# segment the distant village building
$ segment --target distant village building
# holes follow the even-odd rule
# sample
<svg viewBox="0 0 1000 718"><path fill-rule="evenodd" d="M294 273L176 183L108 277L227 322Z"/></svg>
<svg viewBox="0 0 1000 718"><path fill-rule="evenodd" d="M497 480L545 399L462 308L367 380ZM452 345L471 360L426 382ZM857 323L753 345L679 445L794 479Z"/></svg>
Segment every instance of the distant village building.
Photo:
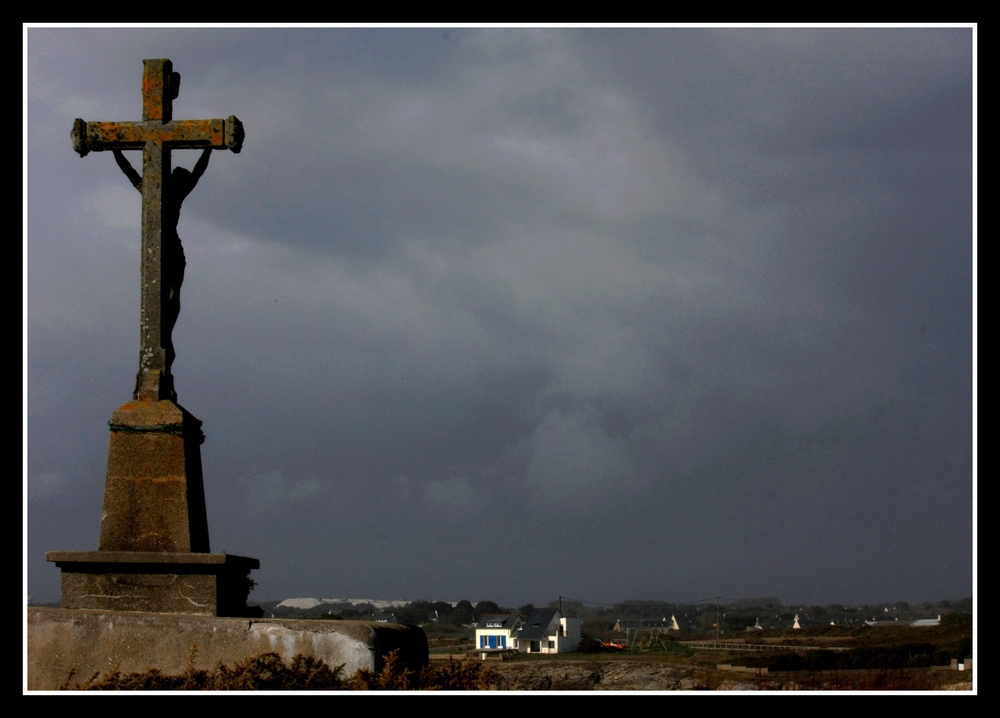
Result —
<svg viewBox="0 0 1000 718"><path fill-rule="evenodd" d="M937 626L941 624L941 615L938 615L936 619L920 619L913 621L910 625L914 627L928 627Z"/></svg>
<svg viewBox="0 0 1000 718"><path fill-rule="evenodd" d="M884 620L873 619L864 621L865 625L876 627L899 626L904 626L908 625L905 621L901 623L898 619Z"/></svg>
<svg viewBox="0 0 1000 718"><path fill-rule="evenodd" d="M389 613L374 613L371 621L382 623L392 623L394 624L398 622L396 618L395 614Z"/></svg>
<svg viewBox="0 0 1000 718"><path fill-rule="evenodd" d="M475 641L476 649L482 659L488 658L491 653L513 652L516 648L516 634L522 624L518 614L484 614L477 623Z"/></svg>
<svg viewBox="0 0 1000 718"><path fill-rule="evenodd" d="M619 618L614 627L613 630L617 632L624 632L630 629L654 630L659 632L674 631L679 631L680 628L675 616L671 616L671 619L664 618L660 620L631 620L627 621Z"/></svg>
<svg viewBox="0 0 1000 718"><path fill-rule="evenodd" d="M647 632L652 636L671 631L680 631L679 625L675 616L673 614L669 620L664 617L660 620L631 620L627 621L619 618L613 629L616 632L622 632L626 633L626 642L631 644L631 638L633 634L637 636L642 633Z"/></svg>
<svg viewBox="0 0 1000 718"><path fill-rule="evenodd" d="M582 620L575 617L564 617L557 608L542 608L533 610L525 623L517 630L514 647L521 653L564 653L578 650L580 642Z"/></svg>
<svg viewBox="0 0 1000 718"><path fill-rule="evenodd" d="M793 617L792 629L797 629L834 625L833 622L827 622L826 620L817 618L811 618L807 613L797 614ZM779 626L774 626L772 627L776 628Z"/></svg>
<svg viewBox="0 0 1000 718"><path fill-rule="evenodd" d="M894 626L906 626L910 625L910 621L899 621L898 612L895 606L891 609L885 605L882 612L884 616L881 618L874 616L869 620L864 621L864 625L881 627Z"/></svg>

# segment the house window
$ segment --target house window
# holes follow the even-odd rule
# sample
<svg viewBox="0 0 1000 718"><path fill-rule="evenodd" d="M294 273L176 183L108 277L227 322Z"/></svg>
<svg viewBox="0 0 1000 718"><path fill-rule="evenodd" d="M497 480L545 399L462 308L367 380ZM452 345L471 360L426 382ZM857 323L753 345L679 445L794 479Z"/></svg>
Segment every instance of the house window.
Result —
<svg viewBox="0 0 1000 718"><path fill-rule="evenodd" d="M549 640L548 643L548 647L551 651L551 649L555 649L555 641L551 640Z"/></svg>

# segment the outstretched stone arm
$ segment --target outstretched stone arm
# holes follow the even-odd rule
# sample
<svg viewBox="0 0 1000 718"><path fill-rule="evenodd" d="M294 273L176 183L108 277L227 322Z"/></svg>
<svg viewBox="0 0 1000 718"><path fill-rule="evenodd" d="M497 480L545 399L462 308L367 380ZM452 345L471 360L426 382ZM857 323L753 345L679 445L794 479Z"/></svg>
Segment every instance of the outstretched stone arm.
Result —
<svg viewBox="0 0 1000 718"><path fill-rule="evenodd" d="M209 148L204 150L201 156L192 171L192 178L196 184L207 168L212 149Z"/></svg>
<svg viewBox="0 0 1000 718"><path fill-rule="evenodd" d="M141 193L143 190L143 183L142 178L135 170L120 150L114 148L113 152L115 159L119 167L127 177L133 186Z"/></svg>

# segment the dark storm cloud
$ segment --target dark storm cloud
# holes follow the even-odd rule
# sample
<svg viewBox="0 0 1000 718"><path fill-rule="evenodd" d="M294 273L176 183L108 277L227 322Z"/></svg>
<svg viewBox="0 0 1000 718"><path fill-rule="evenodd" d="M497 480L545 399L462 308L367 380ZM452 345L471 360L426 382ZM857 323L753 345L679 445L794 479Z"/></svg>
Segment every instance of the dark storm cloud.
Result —
<svg viewBox="0 0 1000 718"><path fill-rule="evenodd" d="M924 600L971 591L971 31L960 29L799 30L438 30L29 30L28 40L29 553L33 593L54 592L57 572L40 560L46 549L91 548L97 532L108 412L127 398L134 370L139 199L107 156L73 156L67 136L73 118L128 119L137 116L141 58L169 56L184 79L174 113L184 117L239 115L248 129L243 154L215 153L178 226L188 259L175 365L181 402L204 421L210 439L203 448L213 547L262 557L262 591L269 595L366 593L536 602L560 594L600 600L637 595L779 595L790 600ZM75 500L84 508L69 522L55 520ZM480 557L504 555L502 576Z"/></svg>

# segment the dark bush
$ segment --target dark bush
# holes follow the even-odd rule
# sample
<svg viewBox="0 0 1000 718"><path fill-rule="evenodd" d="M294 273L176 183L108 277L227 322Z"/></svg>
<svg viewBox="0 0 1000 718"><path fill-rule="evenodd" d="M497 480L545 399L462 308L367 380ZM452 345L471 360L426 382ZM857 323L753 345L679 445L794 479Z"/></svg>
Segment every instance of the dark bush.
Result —
<svg viewBox="0 0 1000 718"><path fill-rule="evenodd" d="M116 668L101 678L98 673L82 684L71 674L62 688L66 690L131 690L154 691L188 690L247 691L422 690L488 690L502 687L503 678L495 669L479 661L450 661L439 666L425 666L415 670L407 668L396 650L387 656L382 672L361 669L352 678L344 679L341 666L332 669L319 658L296 655L290 665L286 665L277 653L264 653L234 664L230 667L221 663L211 670L193 670L194 649L187 670L180 675L170 676L155 668L142 672L123 674Z"/></svg>
<svg viewBox="0 0 1000 718"><path fill-rule="evenodd" d="M299 655L295 656L291 665L285 665L276 653L264 653L234 664L231 668L220 663L214 670L193 670L194 650L187 669L182 675L170 676L155 668L142 672L123 674L116 668L103 677L96 674L83 684L73 680L72 674L62 688L73 690L137 690L152 691L177 690L336 690L342 687L342 666L331 669L321 659Z"/></svg>
<svg viewBox="0 0 1000 718"><path fill-rule="evenodd" d="M804 669L808 671L818 671L829 670L835 667L839 656L833 651L822 650L811 652L805 656L804 665Z"/></svg>
<svg viewBox="0 0 1000 718"><path fill-rule="evenodd" d="M800 671L804 669L804 663L803 657L797 654L790 653L788 654L781 654L773 658L768 666L769 672L786 671Z"/></svg>

